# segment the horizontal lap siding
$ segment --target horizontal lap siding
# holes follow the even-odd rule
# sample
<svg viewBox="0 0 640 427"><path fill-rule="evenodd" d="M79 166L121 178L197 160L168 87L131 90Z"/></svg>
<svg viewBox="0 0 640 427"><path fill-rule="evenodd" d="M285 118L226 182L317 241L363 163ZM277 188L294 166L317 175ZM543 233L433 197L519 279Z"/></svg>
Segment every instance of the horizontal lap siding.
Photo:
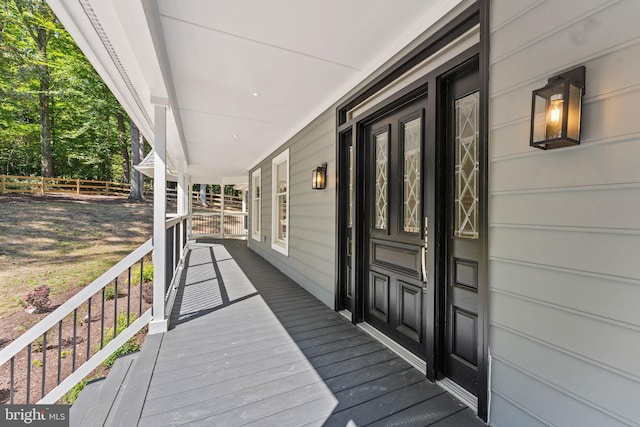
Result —
<svg viewBox="0 0 640 427"><path fill-rule="evenodd" d="M640 158L640 1L589 0L577 2L526 0L492 0L491 25L490 114L490 190L489 233L491 304L491 423L497 426L601 426L640 425L640 308L640 169L637 165ZM587 87L584 101L582 144L576 147L546 151L529 148L531 93L557 72L579 65L586 65Z"/></svg>
<svg viewBox="0 0 640 427"><path fill-rule="evenodd" d="M249 239L249 247L265 258L327 305L333 307L334 303L335 225L335 119L334 110L330 109L318 117L304 129L256 167L261 167L263 188L262 197L262 242ZM289 248L287 257L271 249L272 227L272 172L271 159L289 147ZM328 163L327 178L327 188L323 190L311 190L311 171L323 163Z"/></svg>

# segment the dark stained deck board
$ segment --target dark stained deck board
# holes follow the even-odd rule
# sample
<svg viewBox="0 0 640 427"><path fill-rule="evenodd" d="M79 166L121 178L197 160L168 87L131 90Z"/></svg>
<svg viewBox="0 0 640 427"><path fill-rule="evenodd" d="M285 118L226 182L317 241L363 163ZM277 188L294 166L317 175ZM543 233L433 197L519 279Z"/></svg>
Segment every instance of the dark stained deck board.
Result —
<svg viewBox="0 0 640 427"><path fill-rule="evenodd" d="M312 296L262 258L248 249L243 241L212 241L211 248L204 245L194 248L190 253L172 315L172 329L164 335L140 420L139 426L175 425L202 426L276 425L281 426L320 425L346 425L351 419L359 426L376 422L410 423L415 419L432 420L442 427L453 425L461 427L484 425L472 412L439 387L426 381L420 373L399 357ZM433 414L428 416L419 411L433 409Z"/></svg>

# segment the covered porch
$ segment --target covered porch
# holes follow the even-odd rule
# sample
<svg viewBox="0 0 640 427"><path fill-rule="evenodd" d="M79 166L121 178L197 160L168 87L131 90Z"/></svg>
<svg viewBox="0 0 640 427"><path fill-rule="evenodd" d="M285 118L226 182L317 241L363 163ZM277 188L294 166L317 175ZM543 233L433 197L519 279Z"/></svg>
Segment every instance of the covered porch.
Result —
<svg viewBox="0 0 640 427"><path fill-rule="evenodd" d="M437 385L427 381L421 373L391 351L322 303L247 247L244 240L210 240L192 243L186 255L168 331L148 336L142 351L134 362L127 361L127 371L120 379L86 389L72 409L72 425L255 425L302 426L391 425L484 426L471 410ZM86 411L95 399L100 399L101 408Z"/></svg>

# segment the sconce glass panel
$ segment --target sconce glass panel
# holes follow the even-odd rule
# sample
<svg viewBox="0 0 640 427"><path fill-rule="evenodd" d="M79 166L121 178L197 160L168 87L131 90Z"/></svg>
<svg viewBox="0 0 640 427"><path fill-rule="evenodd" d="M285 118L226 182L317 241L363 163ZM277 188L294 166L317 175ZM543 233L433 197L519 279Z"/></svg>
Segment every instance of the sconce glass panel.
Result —
<svg viewBox="0 0 640 427"><path fill-rule="evenodd" d="M581 88L570 83L569 92L568 117L567 126L567 137L573 140L579 141L580 137L581 110L582 88Z"/></svg>
<svg viewBox="0 0 640 427"><path fill-rule="evenodd" d="M532 143L537 144L545 141L557 139L562 137L562 128L565 106L564 84L563 82L534 91L533 124Z"/></svg>

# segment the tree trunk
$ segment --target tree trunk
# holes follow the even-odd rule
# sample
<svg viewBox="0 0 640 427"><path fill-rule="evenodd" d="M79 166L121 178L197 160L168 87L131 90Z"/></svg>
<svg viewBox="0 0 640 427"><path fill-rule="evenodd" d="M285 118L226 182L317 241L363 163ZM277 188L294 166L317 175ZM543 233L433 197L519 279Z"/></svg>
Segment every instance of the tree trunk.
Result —
<svg viewBox="0 0 640 427"><path fill-rule="evenodd" d="M139 131L137 127L133 121L130 122L131 134L131 156L132 166L138 165L142 160L142 143ZM142 173L136 170L134 166L131 169L131 184L129 200L134 201L141 201L143 197L143 188L144 182Z"/></svg>
<svg viewBox="0 0 640 427"><path fill-rule="evenodd" d="M121 149L121 152L123 164L123 182L127 184L130 180L131 172L130 163L130 159L128 145L125 135L126 130L125 129L124 118L123 113L119 112L116 114L118 133L118 138Z"/></svg>
<svg viewBox="0 0 640 427"><path fill-rule="evenodd" d="M200 184L200 205L203 206L207 206L206 193L206 184Z"/></svg>
<svg viewBox="0 0 640 427"><path fill-rule="evenodd" d="M48 35L45 29L37 28L37 42L39 53L44 63L38 66L39 72L40 87L39 98L40 127L41 155L41 173L43 177L54 177L52 154L52 139L50 110L49 99L50 77L49 68L45 63L47 54L46 52L48 41Z"/></svg>

